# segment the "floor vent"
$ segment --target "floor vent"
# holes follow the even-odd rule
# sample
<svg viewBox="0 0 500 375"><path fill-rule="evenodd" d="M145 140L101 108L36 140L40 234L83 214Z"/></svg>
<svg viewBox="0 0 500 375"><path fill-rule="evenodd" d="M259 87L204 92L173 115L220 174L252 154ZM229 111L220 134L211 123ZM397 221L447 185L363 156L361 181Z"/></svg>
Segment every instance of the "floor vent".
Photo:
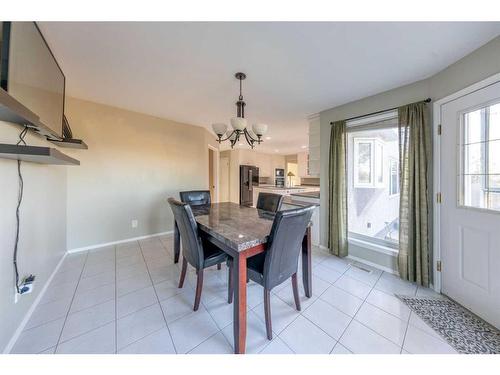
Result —
<svg viewBox="0 0 500 375"><path fill-rule="evenodd" d="M372 270L365 268L362 266L358 264L352 264L352 266L357 268L363 271L368 273L372 273Z"/></svg>

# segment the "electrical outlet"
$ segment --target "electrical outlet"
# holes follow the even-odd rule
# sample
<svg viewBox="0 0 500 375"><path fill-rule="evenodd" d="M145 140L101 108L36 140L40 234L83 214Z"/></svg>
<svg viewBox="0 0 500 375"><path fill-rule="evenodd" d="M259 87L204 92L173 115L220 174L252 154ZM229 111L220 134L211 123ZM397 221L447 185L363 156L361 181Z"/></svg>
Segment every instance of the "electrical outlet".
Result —
<svg viewBox="0 0 500 375"><path fill-rule="evenodd" d="M138 221L139 220L135 219L131 221L131 227L133 228L137 228L138 226Z"/></svg>
<svg viewBox="0 0 500 375"><path fill-rule="evenodd" d="M19 288L15 288L14 301L16 304L18 301L20 296L25 294L29 294L33 292L34 286L35 276L31 274L27 278L26 276L19 287Z"/></svg>

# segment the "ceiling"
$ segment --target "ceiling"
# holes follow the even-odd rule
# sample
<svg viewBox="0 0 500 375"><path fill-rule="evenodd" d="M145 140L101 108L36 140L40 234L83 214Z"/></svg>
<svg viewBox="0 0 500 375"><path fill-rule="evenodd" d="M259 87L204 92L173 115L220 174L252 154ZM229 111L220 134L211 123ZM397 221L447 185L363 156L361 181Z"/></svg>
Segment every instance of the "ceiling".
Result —
<svg viewBox="0 0 500 375"><path fill-rule="evenodd" d="M319 22L249 22L232 23L228 22L199 23L179 22L78 22L40 22L40 27L66 75L67 93L72 96L190 124L211 128L212 122L227 122L235 115L239 84L233 75L240 70L248 75L242 88L246 103L245 114L249 122L263 122L269 125L268 139L257 148L262 151L284 154L300 151L307 143L307 116L338 105L429 77L466 55L500 34L500 23L448 22L393 23Z"/></svg>

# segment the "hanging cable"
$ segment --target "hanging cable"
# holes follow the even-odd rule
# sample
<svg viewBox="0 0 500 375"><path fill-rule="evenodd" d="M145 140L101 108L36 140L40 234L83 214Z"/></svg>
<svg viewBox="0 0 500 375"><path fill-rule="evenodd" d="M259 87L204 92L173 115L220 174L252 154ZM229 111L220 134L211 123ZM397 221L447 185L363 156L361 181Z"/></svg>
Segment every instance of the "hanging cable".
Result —
<svg viewBox="0 0 500 375"><path fill-rule="evenodd" d="M15 240L13 258L13 262L15 274L15 280L17 293L21 294L20 293L19 274L17 262L18 246L19 241L20 223L20 207L23 199L24 183L21 171L21 160L17 160L18 177L19 181L18 194L18 198L16 210L16 236ZM29 128L25 126L19 135L19 141L15 144L20 145L26 146L26 143L24 139L29 129Z"/></svg>

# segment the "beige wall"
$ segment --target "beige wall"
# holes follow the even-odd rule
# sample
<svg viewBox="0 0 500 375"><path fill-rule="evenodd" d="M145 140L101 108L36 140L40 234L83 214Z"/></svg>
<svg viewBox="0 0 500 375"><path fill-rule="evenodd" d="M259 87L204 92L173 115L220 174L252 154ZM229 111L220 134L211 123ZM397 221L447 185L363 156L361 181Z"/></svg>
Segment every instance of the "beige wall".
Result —
<svg viewBox="0 0 500 375"><path fill-rule="evenodd" d="M31 273L37 276L33 293L22 296L16 305L14 302L14 275L12 261L15 236L15 213L18 196L18 184L17 161L0 158L0 323L0 352L2 352L49 277L66 251L66 182L67 170L78 167L55 166L30 163L22 163L22 171L24 182L24 196L20 211L21 221L18 254L18 261L21 278ZM16 143L21 130L20 126L0 121L0 143ZM25 139L29 145L51 146L51 144L29 131Z"/></svg>
<svg viewBox="0 0 500 375"><path fill-rule="evenodd" d="M328 164L331 121L335 121L395 107L424 99L428 97L435 101L495 74L500 72L500 36L488 43L442 71L427 79L382 93L320 112L321 130L321 187L321 224L321 245L327 246L328 210Z"/></svg>
<svg viewBox="0 0 500 375"><path fill-rule="evenodd" d="M178 198L180 190L208 189L208 143L216 144L215 139L205 129L94 103L70 98L67 102L66 113L74 134L86 141L89 147L87 151L66 151L81 161L81 167L68 169L68 185L67 214L68 224L67 243L68 249L72 249L173 230L173 217L166 200L170 196ZM139 222L138 228L132 228L131 223L136 218Z"/></svg>

